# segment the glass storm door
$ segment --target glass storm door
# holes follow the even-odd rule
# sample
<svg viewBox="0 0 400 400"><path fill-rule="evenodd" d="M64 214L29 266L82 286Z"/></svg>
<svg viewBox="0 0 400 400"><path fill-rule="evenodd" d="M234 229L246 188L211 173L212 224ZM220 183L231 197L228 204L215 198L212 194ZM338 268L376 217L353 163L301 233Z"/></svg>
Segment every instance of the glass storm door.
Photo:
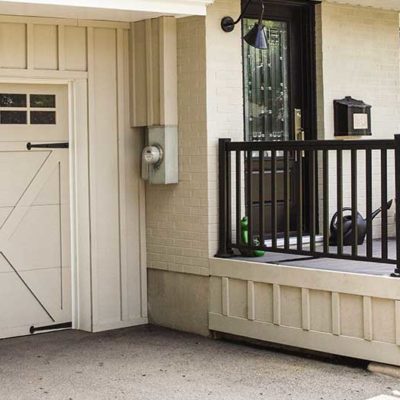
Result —
<svg viewBox="0 0 400 400"><path fill-rule="evenodd" d="M278 2L271 0L265 2L266 12L264 22L266 29L268 44L268 49L264 50L255 49L243 41L243 76L245 141L280 141L314 139L313 122L315 118L313 102L313 42L309 25L315 16L313 6L301 0L297 3L282 0ZM284 231L284 179L283 154L276 153L276 168L275 185L272 189L271 164L271 155L266 152L263 172L265 193L262 204L259 199L259 169L258 154L253 153L252 178L253 229L258 232L260 206L264 207L264 222L266 238L271 233L272 227L271 207L273 190L275 190L277 205L276 215L278 233ZM289 159L290 214L290 229L295 230L296 224L297 171L300 162L305 169L308 162L306 158L297 161L294 157ZM253 2L247 12L242 24L243 34L247 33L257 21L260 10L259 2ZM308 221L307 215L308 193L304 193L303 206L304 221ZM307 224L303 229L307 232Z"/></svg>
<svg viewBox="0 0 400 400"><path fill-rule="evenodd" d="M245 130L246 140L253 141L287 140L291 139L289 117L290 112L289 108L288 49L288 23L281 21L265 21L267 36L269 45L267 50L259 50L249 45L245 41L243 46L244 82ZM243 23L244 34L248 32L258 20L251 18L246 18Z"/></svg>

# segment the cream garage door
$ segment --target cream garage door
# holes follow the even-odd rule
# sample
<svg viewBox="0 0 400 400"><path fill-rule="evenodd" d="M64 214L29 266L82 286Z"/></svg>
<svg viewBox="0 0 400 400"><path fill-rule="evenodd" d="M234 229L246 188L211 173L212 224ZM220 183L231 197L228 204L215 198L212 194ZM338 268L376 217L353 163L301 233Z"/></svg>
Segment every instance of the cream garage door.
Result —
<svg viewBox="0 0 400 400"><path fill-rule="evenodd" d="M68 141L68 88L60 85L42 85L0 84L0 285L0 338L29 334L31 327L37 328L67 323L71 321L71 282L68 148L54 148L54 143L60 144ZM31 150L26 149L29 141L33 146ZM50 143L52 147L44 147Z"/></svg>

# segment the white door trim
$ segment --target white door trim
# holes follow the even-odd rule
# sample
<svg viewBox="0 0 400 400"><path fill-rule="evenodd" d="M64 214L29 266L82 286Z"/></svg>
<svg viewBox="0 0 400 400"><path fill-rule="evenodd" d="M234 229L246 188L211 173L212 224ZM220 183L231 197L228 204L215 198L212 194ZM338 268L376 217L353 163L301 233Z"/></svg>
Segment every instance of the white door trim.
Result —
<svg viewBox="0 0 400 400"><path fill-rule="evenodd" d="M91 282L92 271L90 237L90 212L89 167L89 148L87 79L82 78L78 79L72 73L69 79L66 72L59 78L29 78L23 73L18 76L6 76L4 71L0 71L0 83L66 85L68 88L69 149L70 173L69 181L70 185L71 261L72 317L72 325L73 329L92 331L93 325L92 318L93 312Z"/></svg>

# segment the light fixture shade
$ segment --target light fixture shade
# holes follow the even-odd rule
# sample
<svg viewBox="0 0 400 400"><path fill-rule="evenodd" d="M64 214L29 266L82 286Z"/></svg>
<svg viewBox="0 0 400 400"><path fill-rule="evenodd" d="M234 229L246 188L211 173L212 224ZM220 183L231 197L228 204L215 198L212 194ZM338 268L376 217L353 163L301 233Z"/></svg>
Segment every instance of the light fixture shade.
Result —
<svg viewBox="0 0 400 400"><path fill-rule="evenodd" d="M261 23L257 21L253 27L244 37L244 39L249 45L258 49L264 50L268 48L267 42L267 38L265 26Z"/></svg>

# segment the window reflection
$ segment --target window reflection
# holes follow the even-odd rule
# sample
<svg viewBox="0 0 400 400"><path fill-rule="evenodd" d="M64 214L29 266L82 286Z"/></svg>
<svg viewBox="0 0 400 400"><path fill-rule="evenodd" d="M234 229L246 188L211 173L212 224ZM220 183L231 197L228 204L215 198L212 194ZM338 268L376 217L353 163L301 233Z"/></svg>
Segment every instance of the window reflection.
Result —
<svg viewBox="0 0 400 400"><path fill-rule="evenodd" d="M27 112L25 111L0 111L0 123L3 124L27 124Z"/></svg>
<svg viewBox="0 0 400 400"><path fill-rule="evenodd" d="M1 93L0 96L0 107L26 107L27 105L27 98L26 94L13 94Z"/></svg>

